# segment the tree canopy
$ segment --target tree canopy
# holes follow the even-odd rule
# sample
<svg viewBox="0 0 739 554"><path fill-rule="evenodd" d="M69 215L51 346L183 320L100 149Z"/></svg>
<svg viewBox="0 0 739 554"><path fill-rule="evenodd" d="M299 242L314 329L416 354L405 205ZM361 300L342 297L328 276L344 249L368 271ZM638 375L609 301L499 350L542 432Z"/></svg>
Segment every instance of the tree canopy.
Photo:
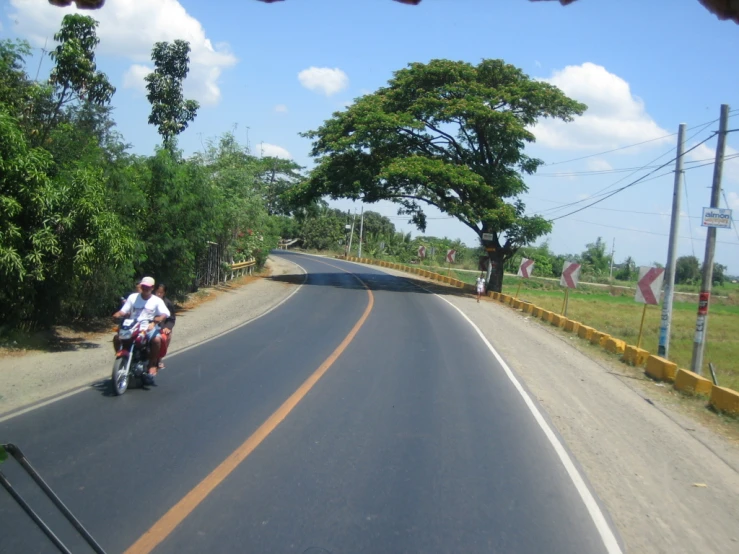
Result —
<svg viewBox="0 0 739 554"><path fill-rule="evenodd" d="M490 259L495 264L493 289L500 289L503 265L518 249L550 231L552 225L542 217L525 215L525 204L517 197L527 189L523 176L534 172L543 162L526 154L525 145L536 140L530 129L541 117L570 121L587 107L569 98L555 86L532 79L517 68L500 60L484 60L477 65L446 60L433 60L428 63L414 63L396 72L387 86L360 98L345 111L336 113L318 129L303 134L314 142L311 154L318 162L307 183L293 190L296 201L311 202L324 196L349 198L369 203L387 199L399 204L399 214L407 214L419 229L424 230L426 222L424 206L431 205L456 218L473 230L490 250Z"/></svg>
<svg viewBox="0 0 739 554"><path fill-rule="evenodd" d="M145 77L147 93L147 97L152 107L148 122L156 126L165 146L169 148L173 146L175 138L187 128L188 124L195 119L199 105L198 101L185 99L183 93L183 82L189 72L189 58L190 46L188 42L178 39L171 43L165 42L156 42L152 50L152 60L155 66L154 71Z"/></svg>
<svg viewBox="0 0 739 554"><path fill-rule="evenodd" d="M215 267L222 279L227 264L254 258L260 267L283 231L292 232L275 213L290 213L290 208L281 201L280 193L302 180L301 167L289 160L254 156L227 133L187 160L176 147L174 137L185 128L182 112L181 80L187 73L189 45L181 40L154 46L156 68L152 81L171 79L155 91L166 146L149 156L132 155L116 128L110 104L115 91L95 65L97 21L87 16L66 15L55 38L59 42L50 55L54 63L47 81L41 83L29 77L25 63L32 50L26 42L0 40L0 300L6 308L0 316L0 334L13 327L33 328L109 314L120 306L119 297L132 291L137 278L147 274L167 283L169 294L176 298L197 287Z"/></svg>

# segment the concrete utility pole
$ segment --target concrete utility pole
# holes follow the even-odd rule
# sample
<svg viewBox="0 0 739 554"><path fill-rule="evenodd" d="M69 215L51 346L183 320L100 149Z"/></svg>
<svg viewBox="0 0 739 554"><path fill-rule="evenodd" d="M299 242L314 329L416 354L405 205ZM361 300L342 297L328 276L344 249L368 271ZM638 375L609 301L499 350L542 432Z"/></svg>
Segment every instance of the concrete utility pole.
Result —
<svg viewBox="0 0 739 554"><path fill-rule="evenodd" d="M658 350L658 355L667 358L669 351L670 333L674 290L680 210L682 190L683 170L683 157L685 141L686 124L681 123L679 127L672 208L670 234L668 248L668 254L665 272L665 285L660 328Z"/></svg>
<svg viewBox="0 0 739 554"><path fill-rule="evenodd" d="M698 314L697 318L691 367L694 373L701 374L708 323L708 311L712 282L716 235L717 228L708 226L704 260L701 291L699 299ZM727 130L729 115L729 106L724 103L721 107L721 112L711 197L711 208L719 208L720 204L722 173L725 151Z"/></svg>
<svg viewBox="0 0 739 554"><path fill-rule="evenodd" d="M348 253L349 257L351 255L351 251L353 235L356 217L356 210L355 208L354 218L353 216L352 222L350 235L348 249Z"/></svg>
<svg viewBox="0 0 739 554"><path fill-rule="evenodd" d="M613 238L612 251L610 265L610 280L614 279L613 278L613 267L614 263L615 247L615 237Z"/></svg>
<svg viewBox="0 0 739 554"><path fill-rule="evenodd" d="M360 228L359 240L358 253L358 257L361 258L362 256L362 248L363 226L363 204L361 209Z"/></svg>

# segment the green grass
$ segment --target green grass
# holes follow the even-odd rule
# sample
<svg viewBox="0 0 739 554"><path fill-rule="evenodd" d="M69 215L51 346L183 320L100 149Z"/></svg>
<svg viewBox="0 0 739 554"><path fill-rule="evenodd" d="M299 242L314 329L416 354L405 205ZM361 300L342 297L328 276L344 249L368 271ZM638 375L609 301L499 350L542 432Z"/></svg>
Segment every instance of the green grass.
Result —
<svg viewBox="0 0 739 554"><path fill-rule="evenodd" d="M624 340L629 344L637 343L643 304L636 303L631 295L614 296L606 292L583 292L579 291L570 291L567 317ZM705 352L703 374L709 378L708 362L713 363L721 386L739 390L739 306L729 303L713 303L710 308L707 343ZM683 368L689 368L692 355L697 306L696 302L674 302L673 307L673 316L669 358ZM546 309L561 313L564 296L563 290L522 287L518 299L527 300ZM656 354L662 308L658 306L648 306L646 314L641 347ZM514 295L518 284L515 279L505 279L503 293Z"/></svg>
<svg viewBox="0 0 739 554"><path fill-rule="evenodd" d="M576 291L571 291L568 304L568 317L632 344L637 342L643 305L634 301L633 283L615 281L612 287L593 286L581 283ZM708 363L713 363L721 386L739 390L739 284L727 283L720 287L714 287L709 319L707 344L704 359L703 376L710 377ZM669 358L683 368L690 368L697 309L697 297L683 296L678 295L673 305L673 318ZM523 282L519 297L560 314L565 292L557 281L533 278ZM641 347L656 354L657 350L661 310L660 306L648 306ZM506 274L504 278L503 293L515 295L520 279ZM473 285L479 274L451 270L451 276ZM684 285L676 287L678 292L697 292L698 287ZM445 276L448 270L433 269Z"/></svg>

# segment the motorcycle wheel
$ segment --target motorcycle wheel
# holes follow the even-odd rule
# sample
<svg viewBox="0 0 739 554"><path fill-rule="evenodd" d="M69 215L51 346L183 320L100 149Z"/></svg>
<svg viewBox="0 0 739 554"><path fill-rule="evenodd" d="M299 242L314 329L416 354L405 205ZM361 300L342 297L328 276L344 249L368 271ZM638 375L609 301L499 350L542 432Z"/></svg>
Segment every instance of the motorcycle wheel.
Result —
<svg viewBox="0 0 739 554"><path fill-rule="evenodd" d="M112 376L112 388L115 395L120 396L126 392L129 384L129 376L126 367L126 359L122 357L116 359L113 365Z"/></svg>

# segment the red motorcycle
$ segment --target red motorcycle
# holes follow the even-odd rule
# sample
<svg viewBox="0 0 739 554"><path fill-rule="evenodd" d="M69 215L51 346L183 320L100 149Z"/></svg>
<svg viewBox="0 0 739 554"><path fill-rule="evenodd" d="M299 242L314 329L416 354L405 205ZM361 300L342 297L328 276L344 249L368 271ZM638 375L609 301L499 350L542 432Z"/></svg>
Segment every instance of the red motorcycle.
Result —
<svg viewBox="0 0 739 554"><path fill-rule="evenodd" d="M148 368L148 362L150 354L150 343L147 331L151 322L147 320L137 321L131 318L122 321L117 333L120 340L120 346L117 352L112 372L113 393L117 396L123 395L127 390L131 380L143 381Z"/></svg>

